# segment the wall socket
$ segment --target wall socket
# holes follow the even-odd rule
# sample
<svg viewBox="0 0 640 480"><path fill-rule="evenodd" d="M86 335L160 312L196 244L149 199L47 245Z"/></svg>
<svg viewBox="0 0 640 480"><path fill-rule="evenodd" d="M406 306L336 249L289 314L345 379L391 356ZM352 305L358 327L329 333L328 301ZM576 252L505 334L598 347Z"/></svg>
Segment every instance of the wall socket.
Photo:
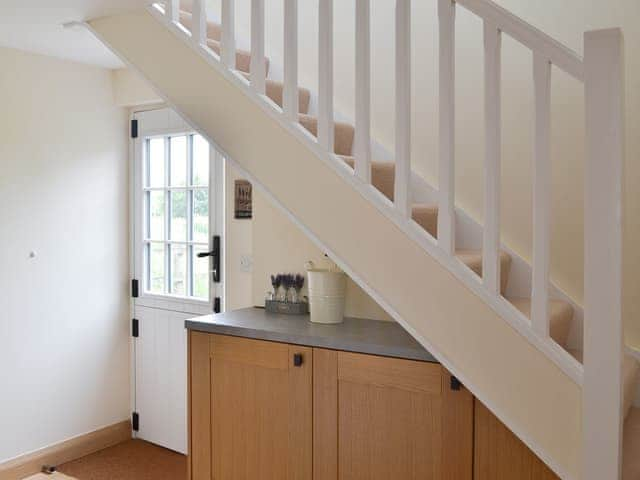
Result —
<svg viewBox="0 0 640 480"><path fill-rule="evenodd" d="M253 265L253 260L251 255L242 255L240 258L240 270L243 272L248 273L252 273Z"/></svg>

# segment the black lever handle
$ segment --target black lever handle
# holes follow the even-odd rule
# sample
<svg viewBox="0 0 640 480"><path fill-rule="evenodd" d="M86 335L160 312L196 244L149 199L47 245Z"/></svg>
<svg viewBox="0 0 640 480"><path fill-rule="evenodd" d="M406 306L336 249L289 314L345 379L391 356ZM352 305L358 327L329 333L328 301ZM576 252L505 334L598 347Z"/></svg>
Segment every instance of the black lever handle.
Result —
<svg viewBox="0 0 640 480"><path fill-rule="evenodd" d="M220 236L213 236L213 247L211 251L198 253L197 256L198 258L213 257L213 265L212 270L213 278L213 282L218 283L220 282L220 261L221 257L220 252Z"/></svg>
<svg viewBox="0 0 640 480"><path fill-rule="evenodd" d="M302 366L303 362L303 355L299 353L297 353L293 355L293 364L295 367L299 367Z"/></svg>

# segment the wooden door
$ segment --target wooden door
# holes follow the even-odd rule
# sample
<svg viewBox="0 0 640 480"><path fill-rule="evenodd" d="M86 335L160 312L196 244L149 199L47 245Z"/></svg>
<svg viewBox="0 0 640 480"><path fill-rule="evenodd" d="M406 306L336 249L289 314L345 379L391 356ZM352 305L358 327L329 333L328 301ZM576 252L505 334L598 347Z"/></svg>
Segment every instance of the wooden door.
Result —
<svg viewBox="0 0 640 480"><path fill-rule="evenodd" d="M192 353L192 408L191 425L192 457L191 461L192 479L239 480L312 480L312 350L305 347L218 335L206 335L208 368L196 371L193 362L198 361L195 349ZM209 391L196 385L209 383ZM192 347L202 339L192 339Z"/></svg>
<svg viewBox="0 0 640 480"><path fill-rule="evenodd" d="M475 480L558 480L557 476L523 443L480 402L476 398L475 403Z"/></svg>
<svg viewBox="0 0 640 480"><path fill-rule="evenodd" d="M464 388L452 391L450 377L441 365L319 349L314 350L314 480L387 480L391 478L409 480L472 479L473 398Z"/></svg>

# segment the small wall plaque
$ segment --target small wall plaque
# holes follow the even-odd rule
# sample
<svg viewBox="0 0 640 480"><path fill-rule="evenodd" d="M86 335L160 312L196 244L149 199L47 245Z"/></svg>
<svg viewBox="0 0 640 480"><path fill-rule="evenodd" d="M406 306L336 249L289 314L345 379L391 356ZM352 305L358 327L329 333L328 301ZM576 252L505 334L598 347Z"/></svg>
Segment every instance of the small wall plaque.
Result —
<svg viewBox="0 0 640 480"><path fill-rule="evenodd" d="M250 182L246 180L235 180L235 219L252 219L252 186Z"/></svg>

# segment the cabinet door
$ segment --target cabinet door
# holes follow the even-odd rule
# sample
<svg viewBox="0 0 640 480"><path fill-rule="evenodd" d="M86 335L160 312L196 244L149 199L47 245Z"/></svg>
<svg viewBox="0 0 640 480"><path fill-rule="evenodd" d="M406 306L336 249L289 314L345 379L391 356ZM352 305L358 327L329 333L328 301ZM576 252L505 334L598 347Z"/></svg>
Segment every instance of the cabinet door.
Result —
<svg viewBox="0 0 640 480"><path fill-rule="evenodd" d="M217 480L312 480L312 349L304 347L218 335L209 335L209 379L210 389L208 393L209 423L197 425L198 418L192 414L192 479L197 480L213 478ZM196 471L196 451L199 459L207 458L195 443L207 437L206 429L210 429L210 465ZM195 414L198 400L194 398L192 404ZM205 412L199 420L207 422Z"/></svg>
<svg viewBox="0 0 640 480"><path fill-rule="evenodd" d="M394 478L406 480L449 479L472 479L472 462L473 397L465 389L450 390L450 377L440 365L434 364L343 352L314 349L314 480L380 480Z"/></svg>
<svg viewBox="0 0 640 480"><path fill-rule="evenodd" d="M522 442L480 402L475 399L475 480L509 480L513 479L526 480L559 480L557 476Z"/></svg>

